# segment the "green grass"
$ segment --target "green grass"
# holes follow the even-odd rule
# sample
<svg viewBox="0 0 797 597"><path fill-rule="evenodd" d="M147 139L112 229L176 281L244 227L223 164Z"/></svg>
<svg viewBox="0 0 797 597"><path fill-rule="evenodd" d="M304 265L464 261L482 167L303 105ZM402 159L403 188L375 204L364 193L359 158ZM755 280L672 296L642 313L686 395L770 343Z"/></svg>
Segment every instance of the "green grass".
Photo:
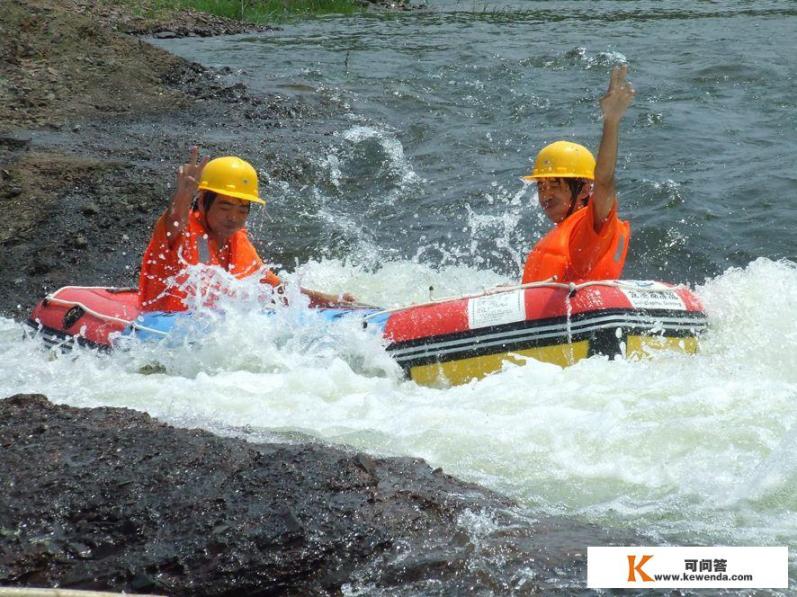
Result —
<svg viewBox="0 0 797 597"><path fill-rule="evenodd" d="M189 8L235 20L259 24L271 23L284 21L292 17L312 16L328 14L355 14L364 10L356 0L122 0L122 4L127 4L137 14L154 18L165 18L173 11Z"/></svg>

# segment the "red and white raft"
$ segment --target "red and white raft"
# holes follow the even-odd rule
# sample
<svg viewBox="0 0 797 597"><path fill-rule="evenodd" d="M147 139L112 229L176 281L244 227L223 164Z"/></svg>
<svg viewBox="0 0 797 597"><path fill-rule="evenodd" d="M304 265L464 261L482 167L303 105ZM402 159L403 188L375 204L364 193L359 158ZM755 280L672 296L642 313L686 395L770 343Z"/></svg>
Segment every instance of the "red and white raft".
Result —
<svg viewBox="0 0 797 597"><path fill-rule="evenodd" d="M604 281L575 284L541 282L386 310L364 309L324 309L330 319L346 316L361 317L365 326L380 331L388 342L388 351L412 379L421 384L463 383L502 369L504 361L522 363L529 358L564 366L597 354L632 357L643 356L653 350L672 350L694 354L698 348L698 338L708 325L700 300L687 288L654 281ZM176 318L169 314L140 314L136 290L93 287L65 287L47 296L34 309L28 322L49 345L70 346L75 343L109 349L118 335L137 335L147 338L168 336L168 326Z"/></svg>
<svg viewBox="0 0 797 597"><path fill-rule="evenodd" d="M699 335L707 328L707 319L699 300L688 288L652 281L601 281L576 284L542 282L400 309L391 313L384 326L384 336L391 341L388 350L414 381L425 384L436 384L444 380L454 384L463 383L501 369L505 361L521 364L527 357L564 366L597 354L634 357L647 355L650 350L672 350L689 353L697 352Z"/></svg>

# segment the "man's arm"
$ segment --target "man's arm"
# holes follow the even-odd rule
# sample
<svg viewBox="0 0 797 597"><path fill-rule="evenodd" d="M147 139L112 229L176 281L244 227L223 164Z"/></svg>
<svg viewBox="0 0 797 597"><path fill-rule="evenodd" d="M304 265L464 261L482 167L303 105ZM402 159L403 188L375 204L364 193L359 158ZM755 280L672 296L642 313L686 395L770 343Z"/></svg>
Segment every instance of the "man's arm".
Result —
<svg viewBox="0 0 797 597"><path fill-rule="evenodd" d="M300 288L301 292L310 298L311 306L325 306L332 307L346 305L351 305L357 303L356 299L352 294L345 292L339 295L336 294L326 293L305 288Z"/></svg>
<svg viewBox="0 0 797 597"><path fill-rule="evenodd" d="M168 244L170 250L174 249L178 240L186 229L192 202L198 186L201 173L209 158L199 159L198 147L194 146L191 150L191 154L188 163L181 165L178 170L176 189L170 204L165 213Z"/></svg>
<svg viewBox="0 0 797 597"><path fill-rule="evenodd" d="M615 174L619 137L619 125L627 109L633 100L635 91L629 82L625 79L627 72L627 65L613 67L608 91L601 99L600 104L603 116L603 130L596 161L594 186L591 200L594 204L594 230L599 231L617 201L615 183Z"/></svg>

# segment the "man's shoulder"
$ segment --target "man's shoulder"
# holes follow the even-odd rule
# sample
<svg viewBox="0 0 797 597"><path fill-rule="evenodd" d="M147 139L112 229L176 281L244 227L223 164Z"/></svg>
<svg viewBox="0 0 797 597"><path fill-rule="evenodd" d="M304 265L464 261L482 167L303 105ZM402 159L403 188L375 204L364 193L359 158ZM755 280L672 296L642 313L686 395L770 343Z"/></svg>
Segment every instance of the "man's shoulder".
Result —
<svg viewBox="0 0 797 597"><path fill-rule="evenodd" d="M230 244L232 249L238 257L248 260L255 259L261 262L261 259L255 247L252 243L246 228L242 228L234 233L230 240L232 241Z"/></svg>
<svg viewBox="0 0 797 597"><path fill-rule="evenodd" d="M251 245L251 240L247 228L242 228L234 233L233 236L238 242L245 242Z"/></svg>

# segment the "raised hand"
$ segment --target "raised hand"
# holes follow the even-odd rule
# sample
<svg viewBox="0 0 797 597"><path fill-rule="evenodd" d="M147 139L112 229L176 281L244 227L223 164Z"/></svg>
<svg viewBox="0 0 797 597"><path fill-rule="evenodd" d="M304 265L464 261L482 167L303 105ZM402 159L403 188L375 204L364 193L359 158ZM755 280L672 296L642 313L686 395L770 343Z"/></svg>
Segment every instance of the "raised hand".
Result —
<svg viewBox="0 0 797 597"><path fill-rule="evenodd" d="M197 190L202 170L209 160L207 156L199 160L199 150L197 146L193 146L191 149L190 157L187 163L182 165L178 169L176 195L193 197Z"/></svg>
<svg viewBox="0 0 797 597"><path fill-rule="evenodd" d="M600 106L605 120L610 120L619 121L623 116L633 100L635 91L631 83L626 80L627 70L627 64L612 67L609 86L607 91L600 101Z"/></svg>
<svg viewBox="0 0 797 597"><path fill-rule="evenodd" d="M208 156L200 160L198 147L193 145L188 163L182 165L178 168L176 185L176 189L166 214L168 218L168 229L167 236L170 249L174 249L187 225L193 199L199 184L202 170L209 160Z"/></svg>

